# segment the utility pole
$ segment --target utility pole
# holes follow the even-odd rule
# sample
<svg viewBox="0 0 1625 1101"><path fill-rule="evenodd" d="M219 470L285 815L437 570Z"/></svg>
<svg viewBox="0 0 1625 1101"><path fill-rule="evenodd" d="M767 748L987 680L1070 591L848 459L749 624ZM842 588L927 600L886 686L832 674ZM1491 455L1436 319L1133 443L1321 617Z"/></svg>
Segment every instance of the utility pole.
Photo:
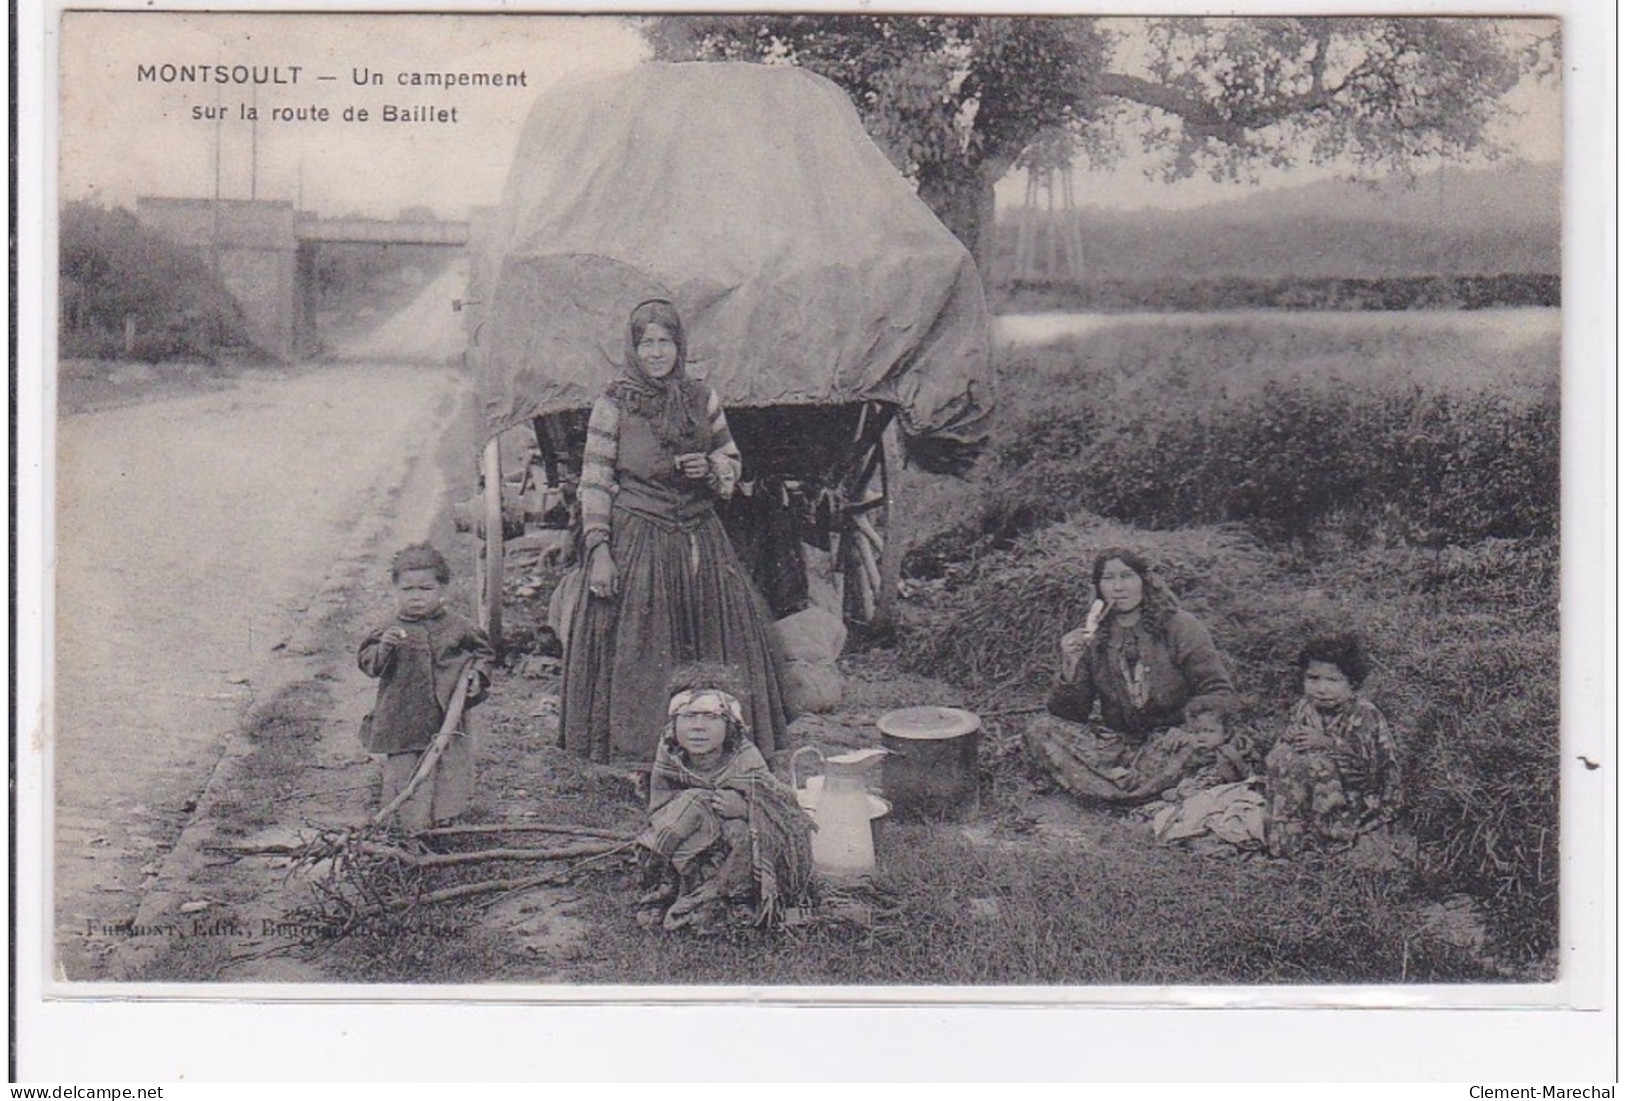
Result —
<svg viewBox="0 0 1625 1101"><path fill-rule="evenodd" d="M250 200L257 199L257 85L252 85L251 96L252 111L251 126L251 155Z"/></svg>
<svg viewBox="0 0 1625 1101"><path fill-rule="evenodd" d="M220 117L220 85L216 82L215 89L216 108L214 127L214 175L213 198L211 205L212 227L209 251L212 270L216 280L221 277L219 240L221 228L220 221L222 141L222 123ZM217 51L217 62L220 57Z"/></svg>

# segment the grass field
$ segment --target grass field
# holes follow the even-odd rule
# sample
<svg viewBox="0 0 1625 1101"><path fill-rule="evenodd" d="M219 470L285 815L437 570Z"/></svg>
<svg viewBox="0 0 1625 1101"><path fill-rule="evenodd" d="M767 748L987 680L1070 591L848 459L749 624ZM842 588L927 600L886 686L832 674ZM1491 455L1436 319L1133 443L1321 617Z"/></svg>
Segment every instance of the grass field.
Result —
<svg viewBox="0 0 1625 1101"><path fill-rule="evenodd" d="M983 713L981 815L966 826L884 823L877 840L881 873L856 916L828 915L781 934L697 938L645 932L632 919L635 873L628 859L599 860L551 894L463 908L437 918L467 932L453 941L386 931L340 943L324 957L338 979L646 984L951 985L1253 984L1540 981L1556 973L1558 710L1556 344L1548 337L1509 342L1425 329L1296 326L1280 318L1259 329L1241 321L1128 326L1002 353L998 435L971 480L902 478L920 528L897 646L847 655L847 692L840 711L794 733L792 740L854 745L884 708L922 702L970 706ZM1368 688L1400 737L1417 862L1405 871L1377 871L1334 856L1281 862L1227 852L1157 846L1140 816L1091 811L1048 789L1019 753L1022 712L1042 701L1055 641L1088 607L1088 564L1098 547L1138 545L1160 563L1182 602L1209 624L1249 703L1238 720L1267 741L1296 691L1293 656L1308 633L1330 623L1364 630L1377 662ZM528 817L634 830L642 808L614 771L589 767L553 747L545 716L557 683L502 675L482 710L489 729L478 818ZM1278 463L1270 471L1304 470L1286 504L1241 506L1223 491L1249 449ZM509 614L516 628L545 599L546 587ZM1518 448L1505 463L1485 462L1485 441ZM1418 493L1419 477L1443 477L1452 463L1459 481ZM1258 436L1272 402L1293 411ZM1354 491L1336 479L1351 464L1362 472ZM1280 522L1296 501L1311 505L1296 523Z"/></svg>
<svg viewBox="0 0 1625 1101"><path fill-rule="evenodd" d="M1556 941L1558 690L1558 352L1555 334L1516 341L1376 319L1329 328L1284 319L1134 325L1008 351L1001 372L1001 418L989 457L968 485L930 487L941 498L920 512L948 518L920 538L910 566L925 582L900 649L905 668L929 668L955 682L1015 685L1036 696L1046 681L1054 642L1088 607L1088 567L1096 549L1122 543L1150 551L1185 604L1210 625L1251 705L1245 718L1266 738L1294 694L1293 654L1315 629L1345 625L1363 631L1378 663L1368 689L1403 739L1410 818L1422 851L1412 889L1421 897L1469 896L1485 908L1498 951L1520 968L1544 967Z"/></svg>

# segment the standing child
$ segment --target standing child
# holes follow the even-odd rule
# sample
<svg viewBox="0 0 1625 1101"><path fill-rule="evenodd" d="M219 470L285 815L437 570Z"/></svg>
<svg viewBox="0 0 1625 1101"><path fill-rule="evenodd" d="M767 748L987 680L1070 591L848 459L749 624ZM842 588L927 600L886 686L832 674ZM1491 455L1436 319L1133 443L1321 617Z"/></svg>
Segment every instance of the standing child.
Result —
<svg viewBox="0 0 1625 1101"><path fill-rule="evenodd" d="M470 670L474 676L464 704L469 708L484 698L494 653L483 631L444 606L444 589L450 578L449 566L435 547L423 542L403 548L393 559L391 569L397 604L394 619L366 635L357 653L360 670L380 680L374 711L363 721L362 740L367 751L385 755L382 800L386 807L407 784L441 727L459 680ZM437 763L433 774L396 813L397 823L410 834L458 816L468 808L472 796L475 756L466 717Z"/></svg>
<svg viewBox="0 0 1625 1101"><path fill-rule="evenodd" d="M745 724L746 705L734 694L736 676L725 666L700 662L674 672L667 709L668 721L658 743L650 779L649 824L637 839L644 854L644 891L638 901L640 923L672 929L687 927L710 932L731 916L755 925L772 925L805 893L811 875L810 820L786 785L773 776Z"/></svg>
<svg viewBox="0 0 1625 1101"><path fill-rule="evenodd" d="M1392 738L1382 713L1359 692L1370 667L1360 640L1350 633L1317 637L1302 648L1298 660L1304 695L1290 710L1287 726L1266 758L1266 839L1271 856L1292 856L1309 847L1348 847L1364 834L1392 822L1400 807L1400 777Z"/></svg>

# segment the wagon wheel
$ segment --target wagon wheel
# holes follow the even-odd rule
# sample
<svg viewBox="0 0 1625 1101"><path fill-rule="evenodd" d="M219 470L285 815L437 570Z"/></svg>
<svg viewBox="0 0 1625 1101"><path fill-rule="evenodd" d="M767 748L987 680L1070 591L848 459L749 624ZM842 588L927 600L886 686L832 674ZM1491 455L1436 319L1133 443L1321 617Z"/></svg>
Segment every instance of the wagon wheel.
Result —
<svg viewBox="0 0 1625 1101"><path fill-rule="evenodd" d="M486 442L482 457L481 469L484 522L476 574L478 623L486 632L493 647L500 653L502 649L502 620L504 548L501 485L501 460L499 438L493 437Z"/></svg>
<svg viewBox="0 0 1625 1101"><path fill-rule="evenodd" d="M900 541L893 537L897 508L892 496L892 472L901 468L901 455L896 426L887 413L885 426L877 431L872 422L866 434L860 426L859 457L841 487L844 506L839 534L839 561L843 582L843 609L846 620L874 635L885 635L894 628L901 564Z"/></svg>

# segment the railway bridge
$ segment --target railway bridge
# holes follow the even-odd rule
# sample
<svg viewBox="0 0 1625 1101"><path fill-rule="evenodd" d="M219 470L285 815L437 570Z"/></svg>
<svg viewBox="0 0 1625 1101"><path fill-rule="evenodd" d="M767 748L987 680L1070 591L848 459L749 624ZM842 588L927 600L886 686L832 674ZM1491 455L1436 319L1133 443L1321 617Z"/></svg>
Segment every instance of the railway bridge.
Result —
<svg viewBox="0 0 1625 1101"><path fill-rule="evenodd" d="M243 309L250 336L258 347L280 359L290 359L316 351L316 258L324 244L406 244L466 248L470 239L470 221L404 221L362 218L324 218L296 210L291 201L138 197L136 213L142 224L210 257L224 285Z"/></svg>

